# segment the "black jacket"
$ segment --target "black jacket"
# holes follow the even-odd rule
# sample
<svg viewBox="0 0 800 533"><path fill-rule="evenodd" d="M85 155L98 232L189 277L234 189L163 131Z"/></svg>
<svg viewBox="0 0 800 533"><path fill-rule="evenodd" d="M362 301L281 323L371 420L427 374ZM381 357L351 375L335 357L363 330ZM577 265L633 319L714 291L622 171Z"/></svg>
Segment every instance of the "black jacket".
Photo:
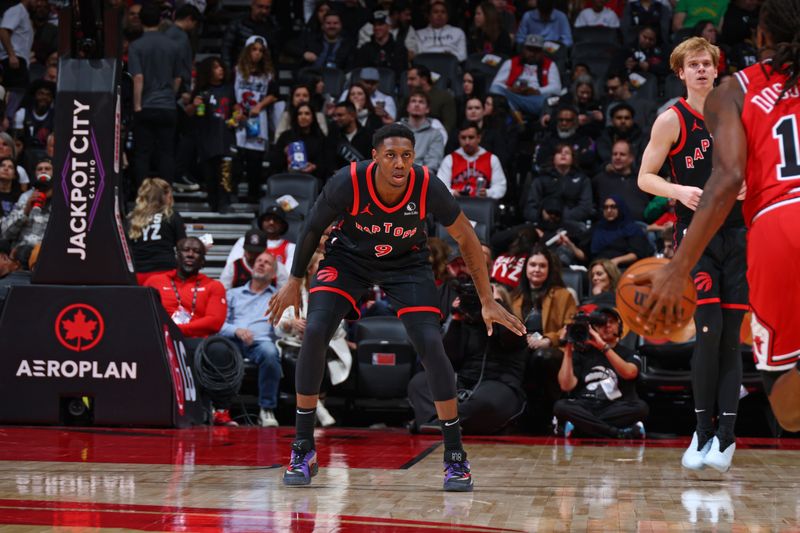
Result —
<svg viewBox="0 0 800 533"><path fill-rule="evenodd" d="M564 206L563 219L579 222L584 222L592 217L594 212L591 183L590 179L581 172L573 169L563 176L554 169L551 169L545 173L533 179L523 213L525 220L532 222L539 222L543 198L555 197L561 200Z"/></svg>

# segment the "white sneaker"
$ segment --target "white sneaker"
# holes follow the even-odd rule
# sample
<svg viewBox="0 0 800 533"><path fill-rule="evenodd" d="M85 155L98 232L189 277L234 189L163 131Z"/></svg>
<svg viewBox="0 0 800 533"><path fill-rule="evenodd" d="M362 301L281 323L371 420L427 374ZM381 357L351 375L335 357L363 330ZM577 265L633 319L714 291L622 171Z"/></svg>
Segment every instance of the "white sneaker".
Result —
<svg viewBox="0 0 800 533"><path fill-rule="evenodd" d="M336 422L335 418L332 416L321 401L318 401L316 409L316 413L317 419L322 427L328 427L334 425Z"/></svg>
<svg viewBox="0 0 800 533"><path fill-rule="evenodd" d="M279 424L272 410L264 409L262 408L260 411L259 417L260 427L278 427Z"/></svg>
<svg viewBox="0 0 800 533"><path fill-rule="evenodd" d="M699 441L697 433L694 431L692 440L689 446L683 454L681 463L684 468L695 470L700 470L704 468L704 457L708 454L712 444L712 439L708 440L702 449L698 450L698 445Z"/></svg>
<svg viewBox="0 0 800 533"><path fill-rule="evenodd" d="M735 450L736 447L735 442L731 444L722 452L720 452L720 440L714 435L710 449L703 460L704 465L711 467L720 472L725 472L730 468Z"/></svg>

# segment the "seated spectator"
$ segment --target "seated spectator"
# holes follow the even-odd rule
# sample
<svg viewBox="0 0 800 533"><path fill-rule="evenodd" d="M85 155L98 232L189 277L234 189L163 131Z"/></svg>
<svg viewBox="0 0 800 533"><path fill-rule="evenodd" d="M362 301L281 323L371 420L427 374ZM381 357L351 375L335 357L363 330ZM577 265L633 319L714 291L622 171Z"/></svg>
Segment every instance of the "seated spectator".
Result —
<svg viewBox="0 0 800 533"><path fill-rule="evenodd" d="M18 245L20 244L34 246L41 243L48 223L52 207L51 199L53 192L53 165L49 159L44 159L37 164L35 171L34 187L20 195L12 211L0 219L0 235Z"/></svg>
<svg viewBox="0 0 800 533"><path fill-rule="evenodd" d="M730 46L734 46L743 41L750 40L752 35L756 32L759 18L759 2L756 0L733 0L728 6L721 26L722 30L720 37L721 43Z"/></svg>
<svg viewBox="0 0 800 533"><path fill-rule="evenodd" d="M588 304L594 304L602 306L612 307L616 307L616 288L621 275L620 271L616 265L607 259L597 259L591 262L589 269L590 295L586 300L580 301L581 305Z"/></svg>
<svg viewBox="0 0 800 533"><path fill-rule="evenodd" d="M246 237L250 234L249 230L245 237L239 238L232 247L227 258L220 280L226 288L234 287L233 280L243 280L242 284L248 282L255 258L260 252L267 251L277 260L276 271L276 284L279 289L287 279L295 251L295 243L282 238L289 228L285 213L281 207L276 204L271 204L261 213L256 221L257 230L262 231L266 238L264 242L260 240L256 246L251 243L252 252L248 260L244 244L251 241ZM245 260L237 263L241 259Z"/></svg>
<svg viewBox="0 0 800 533"><path fill-rule="evenodd" d="M672 13L669 5L658 0L632 0L626 3L620 23L623 36L633 36L633 28L648 26L656 30L656 43L661 46L667 45L669 41Z"/></svg>
<svg viewBox="0 0 800 533"><path fill-rule="evenodd" d="M466 37L462 29L448 24L448 10L447 3L443 0L432 0L428 9L428 17L429 25L416 31L415 40L407 39L406 44L411 57L421 53L447 53L456 57L460 63L467 59Z"/></svg>
<svg viewBox="0 0 800 533"><path fill-rule="evenodd" d="M469 54L480 53L502 54L508 56L513 53L513 45L510 37L510 33L503 28L500 13L491 1L485 0L475 7L475 12L467 46Z"/></svg>
<svg viewBox="0 0 800 533"><path fill-rule="evenodd" d="M511 110L507 100L503 95L490 95L485 96L483 106L483 119L478 121L482 131L482 140L485 148L498 156L507 174L512 175L517 163L514 159L517 155L518 140L520 131L519 125L514 120L511 115Z"/></svg>
<svg viewBox="0 0 800 533"><path fill-rule="evenodd" d="M293 86L290 92L289 104L281 114L278 124L275 130L274 139L278 138L291 127L291 118L292 114L300 104L310 104L313 91L311 87L306 84L299 83ZM328 131L326 117L322 112L316 110L315 115L317 119L317 123L324 134L327 135Z"/></svg>
<svg viewBox="0 0 800 533"><path fill-rule="evenodd" d="M178 241L176 254L177 270L151 276L145 283L145 287L150 287L158 291L163 308L183 334L187 352L194 354L198 347L207 339L218 334L225 321L227 310L225 290L222 284L199 272L205 264L206 248L197 237L188 237ZM231 420L227 404L217 398L214 413L214 425L239 425ZM206 354L215 361L227 364L231 353L215 351Z"/></svg>
<svg viewBox="0 0 800 533"><path fill-rule="evenodd" d="M30 180L27 172L21 161L17 152L15 140L7 132L0 132L0 160L7 158L11 158L15 166L17 182L20 188L21 192L27 191L30 185Z"/></svg>
<svg viewBox="0 0 800 533"><path fill-rule="evenodd" d="M234 126L230 124L235 100L234 88L228 77L228 72L219 57L212 56L205 59L197 65L197 77L191 103L185 106L185 112L190 118L190 125L194 133L200 168L206 187L209 204L212 210L225 213L230 211L235 188L232 166L232 158L235 141Z"/></svg>
<svg viewBox="0 0 800 533"><path fill-rule="evenodd" d="M415 90L410 94L407 109L408 118L403 118L400 122L411 129L415 137L415 160L417 164L428 166L432 174L437 172L444 156L444 140L441 132L434 128L428 116L429 110L429 97L423 90Z"/></svg>
<svg viewBox="0 0 800 533"><path fill-rule="evenodd" d="M359 124L367 131L370 136L384 124L383 120L377 113L368 91L367 86L361 82L357 82L352 84L346 93L346 100L352 103L355 107ZM383 116L388 116L385 112Z"/></svg>
<svg viewBox="0 0 800 533"><path fill-rule="evenodd" d="M554 406L554 413L563 429L563 435L567 437L574 436L573 432L587 437L645 438L643 421L650 411L646 403L638 398L635 385L641 366L641 360L631 350L619 344L622 330L622 322L617 312L610 308L600 308L593 313L593 319L597 321L604 319L606 323L588 326L589 336L587 342L567 342L557 380L562 391L572 393L570 398L557 401Z"/></svg>
<svg viewBox="0 0 800 533"><path fill-rule="evenodd" d="M538 233L532 225L523 225L499 232L495 232L492 236L492 247L499 252L489 271L492 281L501 284L509 290L513 290L519 285L527 257L534 244L540 240ZM510 236L511 240L510 245L504 246Z"/></svg>
<svg viewBox="0 0 800 533"><path fill-rule="evenodd" d="M368 42L359 45L355 62L357 67L381 67L393 70L397 78L408 68L408 53L402 41L396 40L391 31L391 22L388 11L383 10L374 11L371 18L372 35Z"/></svg>
<svg viewBox="0 0 800 533"><path fill-rule="evenodd" d="M248 284L252 278L257 258L267 251L267 235L259 229L249 229L243 238L242 251L242 256L226 263L219 280L227 290L244 286ZM272 284L276 281L272 278L268 281ZM277 266L273 264L275 270L277 273Z"/></svg>
<svg viewBox="0 0 800 533"><path fill-rule="evenodd" d="M619 28L621 24L616 13L610 9L606 7L608 0L591 0L591 6L580 11L574 23L574 28L589 27L596 27Z"/></svg>
<svg viewBox="0 0 800 533"><path fill-rule="evenodd" d="M353 44L342 32L342 18L336 11L330 11L324 17L321 33L311 37L306 43L302 58L305 66L312 66L319 69L326 68L337 68L343 71L348 71L352 66L354 58L355 48Z"/></svg>
<svg viewBox="0 0 800 533"><path fill-rule="evenodd" d="M636 43L620 51L609 68L613 71L623 71L630 75L634 73L641 75L652 74L662 80L669 71L669 65L663 49L658 44L656 30L648 25L639 29Z"/></svg>
<svg viewBox="0 0 800 533"><path fill-rule="evenodd" d="M371 10L364 6L364 3L356 0L345 0L334 3L335 10L340 16L342 23L344 37L351 42L356 43L360 28L371 18Z"/></svg>
<svg viewBox="0 0 800 533"><path fill-rule="evenodd" d="M644 220L644 211L652 197L640 189L637 182L637 173L634 167L634 157L630 142L625 139L619 139L613 145L610 163L606 167L604 171L593 177L592 184L594 194L595 204L600 205L601 199L614 195L621 197L628 207L634 220L639 221Z"/></svg>
<svg viewBox="0 0 800 533"><path fill-rule="evenodd" d="M260 36L253 36L247 39L236 66L234 88L238 113L233 114L239 120L235 131L237 150L244 162L248 185L248 200L255 203L261 195L261 187L264 183L263 174L263 160L270 143L268 115L272 112L274 103L278 101L278 86L276 76L268 49L266 40Z"/></svg>
<svg viewBox="0 0 800 533"><path fill-rule="evenodd" d="M11 157L0 157L0 217L4 218L10 214L13 210L22 193L15 163Z"/></svg>
<svg viewBox="0 0 800 533"><path fill-rule="evenodd" d="M352 84L361 88L365 92L365 97L369 100L373 107L372 111L381 121L381 125L392 123L397 115L397 111L395 101L393 97L382 92L378 88L380 77L378 70L373 67L362 68L360 75L360 81ZM340 97L340 101L346 100L351 93L352 85L351 88L344 92Z"/></svg>
<svg viewBox="0 0 800 533"><path fill-rule="evenodd" d="M37 80L29 86L28 94L33 97L29 104L19 109L14 118L14 128L18 131L27 150L27 158L21 157L19 153L15 159L25 164L26 159L28 163L37 161L46 155L46 144L48 135L54 130L55 112L53 105L55 97L56 87L55 83L42 80Z"/></svg>
<svg viewBox="0 0 800 533"><path fill-rule="evenodd" d="M719 61L717 67L720 80L729 74L728 68L727 51L727 46L718 42L719 31L715 23L710 20L700 20L694 27L693 36L702 37L713 45L718 46L720 50Z"/></svg>
<svg viewBox="0 0 800 533"><path fill-rule="evenodd" d="M482 102L485 97L486 81L484 75L476 70L466 70L462 76L462 94L456 98L457 115L459 122L464 120L466 104L469 99L478 99Z"/></svg>
<svg viewBox="0 0 800 533"><path fill-rule="evenodd" d="M492 336L488 337L480 312L481 308L474 289L470 282L460 282L459 289L464 294L454 305L453 319L450 323L444 337L445 350L457 373L458 415L464 432L468 434L490 434L498 432L524 410L526 397L522 385L527 359L525 340L502 326L496 326ZM408 386L408 397L414 411L416 429L430 425L438 426L434 400L427 382L427 374L423 370L412 378ZM493 288L494 298L510 311L511 307L510 297L506 289L495 284Z"/></svg>
<svg viewBox="0 0 800 533"><path fill-rule="evenodd" d="M321 180L326 180L329 176L329 155L328 151L329 145L327 137L323 134L317 122L315 113L310 104L300 104L294 112L292 116L290 129L280 136L272 150L271 161L271 167L276 173L289 171L311 174Z"/></svg>
<svg viewBox="0 0 800 533"><path fill-rule="evenodd" d="M333 117L338 130L332 133L333 138L336 142L336 154L334 168L339 168L351 162L364 160L371 157L372 143L370 132L358 122L356 109L350 100L336 104Z"/></svg>
<svg viewBox="0 0 800 533"><path fill-rule="evenodd" d="M248 13L236 18L226 25L220 52L222 60L228 68L233 68L241 51L246 45L247 39L254 35L264 37L268 43L267 50L273 54L273 61L277 59L277 53L282 47L279 24L272 15L273 0L251 0ZM319 34L318 30L315 34Z"/></svg>
<svg viewBox="0 0 800 533"><path fill-rule="evenodd" d="M501 165L505 159L509 166L514 143L510 143L510 134L505 126L496 125L490 118L485 119L485 107L482 99L473 97L468 99L465 103L464 109L459 122L459 128L470 122L476 123L481 132L481 146L496 155L500 158ZM449 137L445 150L451 152L459 148L457 130Z"/></svg>
<svg viewBox="0 0 800 533"><path fill-rule="evenodd" d="M540 35L531 34L526 37L520 55L514 57L503 62L493 81L490 89L491 93L505 96L514 110L529 115L538 116L547 97L561 93L561 81L557 65L545 55L543 50L544 40Z"/></svg>
<svg viewBox="0 0 800 533"><path fill-rule="evenodd" d="M575 159L573 147L569 144L559 143L555 148L551 165L545 168L545 172L532 180L523 213L525 220L539 223L542 203L545 198L552 197L559 198L564 206L563 219L582 223L591 218L594 212L591 183L590 179L581 172L575 168Z"/></svg>
<svg viewBox="0 0 800 533"><path fill-rule="evenodd" d="M274 414L278 400L278 388L281 377L281 369L278 352L274 342L274 330L266 315L269 301L276 291L272 284L275 274L275 257L262 249L261 253L255 258L251 279L244 285L227 290L227 316L219 334L231 340L237 345L243 356L258 366L258 384L259 422L262 427L275 427L279 425Z"/></svg>
<svg viewBox="0 0 800 533"><path fill-rule="evenodd" d="M408 70L407 75L407 86L409 95L401 107L402 112L401 117L406 113L408 101L412 92L416 90L421 90L428 96L430 117L440 120L443 125L446 132L452 131L456 126L457 122L456 107L455 99L450 91L434 87L431 71L426 67L422 65L415 65Z"/></svg>
<svg viewBox="0 0 800 533"><path fill-rule="evenodd" d="M638 260L652 255L653 251L645 233L644 227L633 220L625 203L619 196L613 195L603 199L602 208L602 217L593 229L591 244L591 254L593 258L607 258L620 269Z"/></svg>
<svg viewBox="0 0 800 533"><path fill-rule="evenodd" d="M503 30L511 36L512 42L517 26L517 20L515 16L516 8L513 4L515 2L510 2L507 0L491 0L497 11Z"/></svg>
<svg viewBox="0 0 800 533"><path fill-rule="evenodd" d="M665 257L671 258L673 253L675 226L678 220L675 208L677 200L672 198L668 199L663 197L657 196L652 199L645 209L643 215L643 219L647 225L648 237L651 243L656 247L657 251Z"/></svg>
<svg viewBox="0 0 800 533"><path fill-rule="evenodd" d="M606 77L606 98L604 108L610 124L614 108L623 103L628 104L633 110L633 116L636 123L643 131L649 131L656 117L657 106L653 102L648 99L642 98L631 92L630 82L626 73L617 71L610 71Z"/></svg>
<svg viewBox="0 0 800 533"><path fill-rule="evenodd" d="M275 332L279 338L276 344L281 354L281 359L291 366L293 372L304 336L307 318L309 289L312 280L317 273L320 261L325 257L322 253L316 252L310 261L308 269L301 288L301 306L298 314L293 306L287 307L280 319ZM328 381L331 385L337 385L345 382L350 374L352 366L352 356L346 337L345 323L343 319L338 325L329 342L325 377L323 379L323 387L327 388ZM324 427L332 426L337 422L323 405L324 393L321 393L317 404L316 413L318 422ZM295 318L296 314L300 317Z"/></svg>
<svg viewBox="0 0 800 533"><path fill-rule="evenodd" d="M563 204L558 197L547 197L542 202L540 218L534 225L540 241L557 256L562 266L567 266L586 263L586 256L584 250L588 245L590 235L583 223L569 220L563 219Z"/></svg>
<svg viewBox="0 0 800 533"><path fill-rule="evenodd" d="M396 42L403 44L406 49L408 48L408 43L416 41L416 30L411 24L412 19L411 10L407 0L384 0L383 4L379 6L385 11L387 10L386 4L388 4L388 12L390 32ZM359 31L358 38L358 45L359 47L370 41L374 31L372 22L366 22Z"/></svg>
<svg viewBox="0 0 800 533"><path fill-rule="evenodd" d="M611 124L605 128L597 140L596 147L597 156L599 164L605 165L612 160L612 148L618 140L626 140L630 145L634 159L634 164L638 164L648 141L648 137L641 128L634 120L635 112L632 106L624 102L616 105L611 113Z"/></svg>
<svg viewBox="0 0 800 533"><path fill-rule="evenodd" d="M128 215L127 234L130 240L132 254L138 284L143 285L152 275L161 274L176 269L176 244L186 237L185 225L180 215L174 208L174 199L171 186L165 181L156 177L149 177L144 180L138 191L134 209Z"/></svg>
<svg viewBox="0 0 800 533"><path fill-rule="evenodd" d="M602 129L605 125L605 116L602 109L602 104L595 98L594 81L589 73L574 78L571 93L558 97L552 97L547 100L547 105L543 110L541 118L541 126L548 126L552 118L558 110L565 106L571 106L578 110L577 122L580 132L595 140L600 134Z"/></svg>
<svg viewBox="0 0 800 533"><path fill-rule="evenodd" d="M458 138L460 148L444 157L437 173L438 178L447 186L454 196L488 197L499 200L506 194L506 177L498 157L481 146L481 131L475 122L469 122L459 129Z"/></svg>
<svg viewBox="0 0 800 533"><path fill-rule="evenodd" d="M576 164L584 173L593 174L596 166L595 142L581 130L578 120L578 111L575 107L565 104L556 110L553 122L555 127L548 128L535 150L534 159L536 171L540 172L552 161L556 146L560 144L570 144L577 159Z"/></svg>
<svg viewBox="0 0 800 533"><path fill-rule="evenodd" d="M541 36L543 40L556 42L568 47L572 46L573 42L569 20L563 12L554 8L555 0L537 0L537 8L525 12L520 22L516 36L516 42L520 44L524 43L528 35L536 35Z"/></svg>
<svg viewBox="0 0 800 533"><path fill-rule="evenodd" d="M673 9L672 31L676 32L681 29L694 27L700 20L709 19L717 28L721 24L725 9L728 5L728 1L715 1L711 2L704 0L679 0Z"/></svg>

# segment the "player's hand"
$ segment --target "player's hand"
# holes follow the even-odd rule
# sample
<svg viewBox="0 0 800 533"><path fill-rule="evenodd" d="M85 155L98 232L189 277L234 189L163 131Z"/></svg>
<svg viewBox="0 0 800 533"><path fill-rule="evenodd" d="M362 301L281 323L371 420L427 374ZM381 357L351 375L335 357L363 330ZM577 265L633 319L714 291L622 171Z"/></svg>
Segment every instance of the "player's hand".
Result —
<svg viewBox="0 0 800 533"><path fill-rule="evenodd" d="M690 186L679 186L677 192L676 199L693 211L697 209L703 191L699 188Z"/></svg>
<svg viewBox="0 0 800 533"><path fill-rule="evenodd" d="M492 336L493 328L493 323L501 324L520 336L525 334L526 330L524 325L517 317L510 313L496 301L493 300L483 305L481 310L482 316L487 328L488 335Z"/></svg>
<svg viewBox="0 0 800 533"><path fill-rule="evenodd" d="M743 181L739 192L737 196L737 200L742 201L746 199L747 187L746 181Z"/></svg>
<svg viewBox="0 0 800 533"><path fill-rule="evenodd" d="M651 292L644 304L645 310L637 319L644 327L645 332L655 331L656 324L660 322L665 325L664 333L667 334L674 330L682 317L679 316L680 303L687 274L678 271L672 262L662 267L633 277L633 282L637 285L651 285Z"/></svg>
<svg viewBox="0 0 800 533"><path fill-rule="evenodd" d="M291 275L289 279L269 301L267 312L265 315L270 317L270 323L274 326L278 323L286 308L290 306L294 306L295 320L300 319L301 301L301 288L302 280Z"/></svg>

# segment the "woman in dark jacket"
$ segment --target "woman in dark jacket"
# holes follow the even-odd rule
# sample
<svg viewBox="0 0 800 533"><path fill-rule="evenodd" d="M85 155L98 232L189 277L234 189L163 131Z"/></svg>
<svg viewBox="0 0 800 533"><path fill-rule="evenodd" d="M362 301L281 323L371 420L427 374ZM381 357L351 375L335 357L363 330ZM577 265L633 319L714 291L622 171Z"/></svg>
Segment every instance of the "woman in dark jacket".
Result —
<svg viewBox="0 0 800 533"><path fill-rule="evenodd" d="M290 171L311 174L322 180L328 179L329 170L329 149L327 137L322 133L316 119L316 115L312 107L308 104L300 104L293 112L291 118L291 127L278 138L271 155L271 166L278 172Z"/></svg>
<svg viewBox="0 0 800 533"><path fill-rule="evenodd" d="M523 213L526 220L539 223L542 203L545 198L558 198L564 205L562 219L583 223L592 217L594 210L591 183L590 179L575 167L575 154L572 145L565 143L559 143L555 147L551 166L542 174L533 178Z"/></svg>
<svg viewBox="0 0 800 533"><path fill-rule="evenodd" d="M591 242L591 255L594 259L601 258L608 259L620 269L639 259L652 255L653 250L649 243L643 226L634 221L627 206L619 196L611 195L602 201L602 217L594 229Z"/></svg>

